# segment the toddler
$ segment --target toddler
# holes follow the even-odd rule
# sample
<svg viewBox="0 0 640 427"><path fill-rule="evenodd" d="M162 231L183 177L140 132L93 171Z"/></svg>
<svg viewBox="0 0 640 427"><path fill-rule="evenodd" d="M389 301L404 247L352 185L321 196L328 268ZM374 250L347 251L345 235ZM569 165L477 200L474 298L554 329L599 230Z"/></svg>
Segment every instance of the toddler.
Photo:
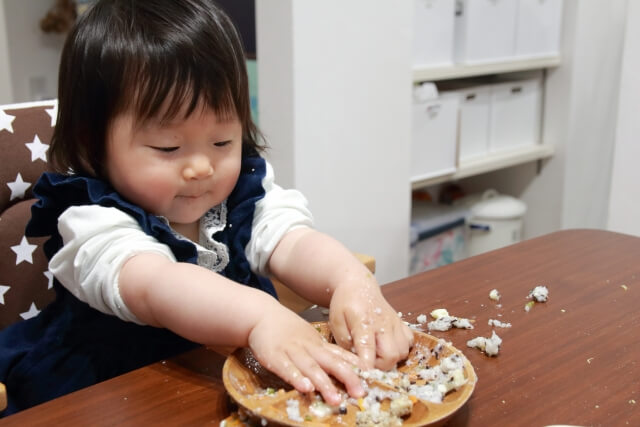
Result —
<svg viewBox="0 0 640 427"><path fill-rule="evenodd" d="M32 236L51 236L44 248L55 280L56 300L35 317L0 331L0 379L7 387L9 404L6 415L201 345L249 346L261 363L301 392L319 391L329 404L338 404L341 399L330 377L342 382L353 397L364 393L354 367L388 369L407 356L413 335L382 296L376 280L346 248L328 236L312 229L312 219L303 195L294 190L285 190L275 184L272 167L261 157L265 147L250 116L247 76L241 43L233 24L212 0L100 0L80 18L67 39L61 58L58 119L48 155L57 172L43 174L34 190L38 199L26 232ZM268 276L275 277L307 299L330 308L330 326L339 345L325 343L311 325L280 304Z"/></svg>

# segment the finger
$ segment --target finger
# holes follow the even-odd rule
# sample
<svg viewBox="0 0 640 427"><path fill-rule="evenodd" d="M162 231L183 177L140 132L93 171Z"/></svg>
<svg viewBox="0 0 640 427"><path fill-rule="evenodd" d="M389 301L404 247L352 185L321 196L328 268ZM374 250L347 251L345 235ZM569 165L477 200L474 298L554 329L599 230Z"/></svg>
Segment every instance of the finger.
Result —
<svg viewBox="0 0 640 427"><path fill-rule="evenodd" d="M330 348L328 352L323 354L318 357L318 362L323 369L342 383L343 383L349 395L356 398L364 395L365 391L359 376L354 369L354 365L340 356L337 356ZM354 355L341 349L343 351L353 356Z"/></svg>
<svg viewBox="0 0 640 427"><path fill-rule="evenodd" d="M397 323L399 324L394 325L393 332L393 338L395 342L396 348L398 352L398 360L406 359L412 346L411 339L413 335L407 326L401 323ZM407 329L409 333L407 335Z"/></svg>
<svg viewBox="0 0 640 427"><path fill-rule="evenodd" d="M330 328L332 332L334 338L337 344L346 349L350 351L353 347L353 340L348 328L346 320L342 313L336 314L330 313Z"/></svg>
<svg viewBox="0 0 640 427"><path fill-rule="evenodd" d="M314 392L315 388L311 380L301 372L297 365L290 357L284 356L280 363L272 364L273 372L300 392L304 393Z"/></svg>
<svg viewBox="0 0 640 427"><path fill-rule="evenodd" d="M350 351L336 345L330 344L327 349L336 356L342 359L347 362L350 366L359 368L364 370L364 367L361 361L356 354Z"/></svg>
<svg viewBox="0 0 640 427"><path fill-rule="evenodd" d="M415 338L414 332L408 326L404 324L402 324L402 329L405 336L408 342L409 346L409 348L413 347L414 342Z"/></svg>
<svg viewBox="0 0 640 427"><path fill-rule="evenodd" d="M406 343L407 349L407 355L413 346L414 340L414 334L412 330L408 326L403 323L402 323L399 328L401 336L399 337Z"/></svg>
<svg viewBox="0 0 640 427"><path fill-rule="evenodd" d="M360 358L366 369L371 369L375 366L376 350L376 343L375 334L370 322L362 321L353 326L355 327L350 328L353 339L353 345L359 358Z"/></svg>
<svg viewBox="0 0 640 427"><path fill-rule="evenodd" d="M395 340L396 349L398 353L397 358L395 362L396 364L402 360L406 360L409 354L411 349L412 343L408 336L405 332L405 328L408 329L405 324L399 324L394 328L393 337L394 342ZM414 336L410 333L411 338Z"/></svg>
<svg viewBox="0 0 640 427"><path fill-rule="evenodd" d="M376 343L377 357L375 363L376 368L383 370L388 370L394 367L401 356L396 339L394 331L387 331L382 328L376 332Z"/></svg>
<svg viewBox="0 0 640 427"><path fill-rule="evenodd" d="M340 394L326 372L314 358L311 354L304 350L299 349L295 353L289 355L300 371L303 374L308 378L313 385L315 389L319 391L326 402L331 405L339 405L342 401ZM314 357L320 356L324 353L322 350L314 349Z"/></svg>

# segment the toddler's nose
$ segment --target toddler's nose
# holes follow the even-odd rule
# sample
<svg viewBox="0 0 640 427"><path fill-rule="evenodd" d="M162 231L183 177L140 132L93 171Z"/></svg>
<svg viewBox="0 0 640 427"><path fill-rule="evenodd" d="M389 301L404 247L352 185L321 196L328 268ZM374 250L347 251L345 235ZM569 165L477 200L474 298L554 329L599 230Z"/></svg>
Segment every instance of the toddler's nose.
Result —
<svg viewBox="0 0 640 427"><path fill-rule="evenodd" d="M199 179L207 177L213 174L213 169L207 157L202 155L198 155L192 157L189 162L186 166L183 171L183 175L185 179L189 180L194 179Z"/></svg>

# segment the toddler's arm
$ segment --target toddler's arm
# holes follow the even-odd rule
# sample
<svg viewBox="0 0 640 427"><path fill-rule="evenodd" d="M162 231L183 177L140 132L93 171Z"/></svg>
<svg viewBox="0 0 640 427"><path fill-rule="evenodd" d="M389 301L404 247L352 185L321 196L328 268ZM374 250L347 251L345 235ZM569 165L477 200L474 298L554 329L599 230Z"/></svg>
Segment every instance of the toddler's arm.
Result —
<svg viewBox="0 0 640 427"><path fill-rule="evenodd" d="M326 401L335 405L342 400L328 375L332 375L344 384L351 395L360 396L363 392L359 379L352 367L360 365L356 356L339 347L325 342L314 328L294 313L284 307L268 294L250 287L240 285L217 274L192 264L172 262L161 255L149 253L136 255L126 262L120 272L120 292L125 303L138 318L147 324L167 328L188 339L208 345L249 346L260 363L302 392L320 391Z"/></svg>
<svg viewBox="0 0 640 427"><path fill-rule="evenodd" d="M413 339L413 334L383 297L379 286L374 277L356 257L340 243L325 234L307 228L294 230L286 234L273 252L269 262L269 268L277 278L302 296L321 305L330 307L330 325L337 342L344 348L354 349L368 368L377 367L381 369L388 369L407 356Z"/></svg>
<svg viewBox="0 0 640 427"><path fill-rule="evenodd" d="M50 268L60 282L76 297L104 313L115 315L126 321L165 327L191 340L209 345L250 346L260 362L302 392L307 392L314 388L321 392L327 401L336 403L336 390L326 373L331 374L344 383L351 394L358 395L362 392L359 380L351 367L359 362L355 356L334 345L324 342L315 329L264 292L238 284L204 268L191 264L176 262L170 250L164 245L144 233L134 219L118 209L95 206L79 206L70 208L59 217L58 225L64 245L50 261Z"/></svg>

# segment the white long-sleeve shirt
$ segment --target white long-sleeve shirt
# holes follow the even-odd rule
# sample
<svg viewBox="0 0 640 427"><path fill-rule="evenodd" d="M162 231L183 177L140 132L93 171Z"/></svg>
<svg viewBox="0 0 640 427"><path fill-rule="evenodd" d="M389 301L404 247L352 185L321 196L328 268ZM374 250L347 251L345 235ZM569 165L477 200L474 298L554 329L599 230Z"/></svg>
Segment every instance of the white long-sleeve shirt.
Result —
<svg viewBox="0 0 640 427"><path fill-rule="evenodd" d="M169 247L144 232L135 219L119 209L94 205L72 206L65 210L58 220L58 229L63 241L63 246L50 260L49 269L59 282L80 300L103 313L115 315L123 320L143 324L126 306L120 294L118 282L119 272L126 261L137 254L145 252L157 253L177 262ZM265 192L265 196L256 203L250 240L245 249L246 256L253 271L262 275L269 275L268 261L277 244L287 232L296 228L313 226L312 216L307 206L307 201L301 193L295 190L285 190L274 183L274 176L272 166L267 162L265 176L262 181ZM200 242L195 242L198 252L198 264L217 272L222 271L229 262L228 247L212 239L212 235L226 227L226 204L224 203L211 209L200 221Z"/></svg>

